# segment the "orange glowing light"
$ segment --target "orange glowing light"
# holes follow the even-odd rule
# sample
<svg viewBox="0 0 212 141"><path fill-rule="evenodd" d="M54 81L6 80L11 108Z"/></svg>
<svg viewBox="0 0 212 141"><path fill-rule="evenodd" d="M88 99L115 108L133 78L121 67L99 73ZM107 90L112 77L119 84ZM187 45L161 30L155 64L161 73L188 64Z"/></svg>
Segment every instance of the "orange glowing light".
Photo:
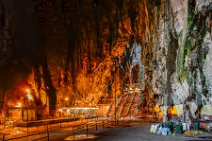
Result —
<svg viewBox="0 0 212 141"><path fill-rule="evenodd" d="M26 89L26 92L29 93L30 93L30 89Z"/></svg>
<svg viewBox="0 0 212 141"><path fill-rule="evenodd" d="M22 103L20 102L18 102L16 106L17 107L19 108L22 107Z"/></svg>
<svg viewBox="0 0 212 141"><path fill-rule="evenodd" d="M162 111L159 106L159 104L156 104L154 108L154 111L159 119L161 119L163 115Z"/></svg>
<svg viewBox="0 0 212 141"><path fill-rule="evenodd" d="M176 106L174 106L170 108L168 112L172 115L178 115L177 109Z"/></svg>
<svg viewBox="0 0 212 141"><path fill-rule="evenodd" d="M65 101L68 101L68 97L67 98L66 96Z"/></svg>
<svg viewBox="0 0 212 141"><path fill-rule="evenodd" d="M158 104L156 104L154 108L155 113L156 112L160 112L161 110Z"/></svg>
<svg viewBox="0 0 212 141"><path fill-rule="evenodd" d="M33 100L33 96L30 92L30 89L26 89L27 95L28 100Z"/></svg>
<svg viewBox="0 0 212 141"><path fill-rule="evenodd" d="M33 96L29 93L27 95L28 100L33 100Z"/></svg>

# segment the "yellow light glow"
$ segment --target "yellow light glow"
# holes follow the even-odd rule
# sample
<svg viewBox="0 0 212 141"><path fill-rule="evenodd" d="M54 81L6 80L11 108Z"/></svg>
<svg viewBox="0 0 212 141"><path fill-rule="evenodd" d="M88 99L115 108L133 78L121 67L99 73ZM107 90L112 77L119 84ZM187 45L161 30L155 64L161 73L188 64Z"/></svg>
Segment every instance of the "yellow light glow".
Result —
<svg viewBox="0 0 212 141"><path fill-rule="evenodd" d="M156 104L154 108L155 113L156 112L160 112L161 109L160 109L158 104Z"/></svg>
<svg viewBox="0 0 212 141"><path fill-rule="evenodd" d="M169 108L168 113L170 113L172 115L178 115L177 109L175 105L173 107Z"/></svg>
<svg viewBox="0 0 212 141"><path fill-rule="evenodd" d="M66 96L65 101L68 101L68 97L67 98Z"/></svg>
<svg viewBox="0 0 212 141"><path fill-rule="evenodd" d="M19 108L22 107L22 103L20 102L18 102L16 106L17 107Z"/></svg>
<svg viewBox="0 0 212 141"><path fill-rule="evenodd" d="M58 109L60 113L61 111L62 113L62 109Z"/></svg>
<svg viewBox="0 0 212 141"><path fill-rule="evenodd" d="M161 119L163 115L163 113L158 104L157 103L154 107L154 111L159 119Z"/></svg>
<svg viewBox="0 0 212 141"><path fill-rule="evenodd" d="M80 140L89 139L93 139L97 138L97 136L93 134L77 134L79 135L70 136L64 139L67 141L73 141Z"/></svg>
<svg viewBox="0 0 212 141"><path fill-rule="evenodd" d="M100 108L92 107L77 107L75 108L69 108L72 109L85 110L95 110Z"/></svg>
<svg viewBox="0 0 212 141"><path fill-rule="evenodd" d="M29 95L30 92L30 89L26 89L26 91Z"/></svg>
<svg viewBox="0 0 212 141"><path fill-rule="evenodd" d="M33 100L33 96L32 95L28 93L27 96L28 100Z"/></svg>

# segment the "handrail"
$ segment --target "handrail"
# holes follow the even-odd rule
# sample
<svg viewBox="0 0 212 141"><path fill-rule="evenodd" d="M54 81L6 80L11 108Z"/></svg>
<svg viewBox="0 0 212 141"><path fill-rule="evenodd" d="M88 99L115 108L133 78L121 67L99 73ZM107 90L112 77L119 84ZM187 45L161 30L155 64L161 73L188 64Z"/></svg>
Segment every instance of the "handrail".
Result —
<svg viewBox="0 0 212 141"><path fill-rule="evenodd" d="M143 97L143 95L144 94L140 93L138 102L137 102L136 106L136 110L134 114L135 117L138 112L138 107L140 104Z"/></svg>
<svg viewBox="0 0 212 141"><path fill-rule="evenodd" d="M40 126L48 124L53 124L64 123L68 122L75 121L79 120L79 118L69 118L65 119L55 119L45 120L35 121L31 121L19 123L19 126L22 127L28 126L29 127L33 127L33 122L35 124L36 122L36 125L40 125Z"/></svg>
<svg viewBox="0 0 212 141"><path fill-rule="evenodd" d="M0 141L4 141L5 136L3 132L2 134L0 131L0 133L2 136L2 138L0 138Z"/></svg>
<svg viewBox="0 0 212 141"><path fill-rule="evenodd" d="M47 135L40 138L34 139L35 140L39 140L45 138L47 138L48 140L49 141L49 134L48 125L47 126L47 130L48 131L44 132L45 131L31 134L29 134L22 136L10 138L6 139L4 134L2 133L0 134L3 134L3 138L1 139L0 140L3 141L7 141L19 139L32 136L38 135L42 134L47 133Z"/></svg>
<svg viewBox="0 0 212 141"><path fill-rule="evenodd" d="M96 132L97 131L99 127L104 128L105 126L110 124L110 121L108 120L99 120L101 121L96 120L98 121L88 122L87 120L87 122L76 125L68 126L73 128L72 129L73 135L77 132L81 131L86 130L87 135L88 133L88 129L91 128L95 127L96 128ZM50 137L49 134L49 124L46 124L47 128L47 130L42 132L35 133L22 136L11 138L5 139L5 135L2 133L0 133L0 134L4 135L3 136L2 140L0 137L0 141L7 141L19 139L32 136L43 134L47 133L47 135L45 136L40 137L32 140L34 141L39 140L45 138L47 138L48 140L49 141L50 138L48 137Z"/></svg>
<svg viewBox="0 0 212 141"><path fill-rule="evenodd" d="M116 109L118 107L121 101L122 97L123 96L121 96L118 101L116 105Z"/></svg>
<svg viewBox="0 0 212 141"><path fill-rule="evenodd" d="M91 128L95 127L96 132L98 130L98 126L104 128L107 124L108 126L110 122L107 120L104 120L100 121L88 122L77 125L72 126L72 133L74 137L75 133L85 130L86 130L86 133L88 136L89 128ZM77 128L78 127L80 128Z"/></svg>
<svg viewBox="0 0 212 141"><path fill-rule="evenodd" d="M121 101L122 97L123 96L121 96L118 101L115 108L113 115L114 117L115 115L115 109L117 112L117 108Z"/></svg>
<svg viewBox="0 0 212 141"><path fill-rule="evenodd" d="M106 115L108 117L113 104L113 102L111 102L110 106Z"/></svg>
<svg viewBox="0 0 212 141"><path fill-rule="evenodd" d="M30 134L23 136L17 137L6 139L3 141L16 140L14 139L19 139L32 136L38 135L46 133L47 132L40 132L38 133ZM46 135L46 137L47 137L47 136Z"/></svg>
<svg viewBox="0 0 212 141"><path fill-rule="evenodd" d="M135 114L137 106L137 105L139 98L140 94L136 93L134 100L132 104L132 106L129 114L131 115L129 116L134 116L135 118Z"/></svg>
<svg viewBox="0 0 212 141"><path fill-rule="evenodd" d="M119 106L117 110L117 116L120 117L120 113L122 109L124 102L126 99L125 100L126 96L127 95L122 95L122 98L120 102Z"/></svg>
<svg viewBox="0 0 212 141"><path fill-rule="evenodd" d="M128 108L128 110L126 116L128 116L131 108L136 95L135 91L134 94L130 102L130 104Z"/></svg>
<svg viewBox="0 0 212 141"><path fill-rule="evenodd" d="M129 92L126 97L125 102L124 101L120 114L120 118L122 115L123 111L128 99L129 95Z"/></svg>

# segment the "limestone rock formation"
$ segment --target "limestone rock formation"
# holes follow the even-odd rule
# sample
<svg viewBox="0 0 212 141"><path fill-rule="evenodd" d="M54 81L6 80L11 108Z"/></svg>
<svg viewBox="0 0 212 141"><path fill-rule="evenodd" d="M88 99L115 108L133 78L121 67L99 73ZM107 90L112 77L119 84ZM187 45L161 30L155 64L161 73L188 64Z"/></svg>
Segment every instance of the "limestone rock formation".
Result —
<svg viewBox="0 0 212 141"><path fill-rule="evenodd" d="M85 104L90 103L94 105L98 104L102 97L110 98L114 97L115 92L119 95L123 94L127 84L136 83L140 83L148 96L161 95L160 103L164 105L179 104L184 104L190 95L195 94L195 99L198 106L212 104L212 66L211 62L212 50L211 27L210 23L211 19L212 4L211 0L157 0L153 1L143 0L88 0L84 1L78 0L23 0L19 1L7 0L0 0L0 104L1 109L8 104L6 99L12 95L24 93L21 89L14 90L14 87L29 87L34 93L36 100L41 100L41 106L49 103L50 109L50 113L53 114L56 108L76 104L78 100ZM65 102L64 97L69 97L68 103ZM20 97L16 97L15 102L20 101Z"/></svg>

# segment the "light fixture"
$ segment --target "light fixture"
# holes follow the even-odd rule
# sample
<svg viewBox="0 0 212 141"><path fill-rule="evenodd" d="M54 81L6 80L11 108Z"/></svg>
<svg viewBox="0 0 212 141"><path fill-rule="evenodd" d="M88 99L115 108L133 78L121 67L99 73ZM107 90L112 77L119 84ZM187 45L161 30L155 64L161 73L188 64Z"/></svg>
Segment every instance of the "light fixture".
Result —
<svg viewBox="0 0 212 141"><path fill-rule="evenodd" d="M18 102L16 106L16 107L21 108L22 107L22 103L20 102Z"/></svg>
<svg viewBox="0 0 212 141"><path fill-rule="evenodd" d="M68 101L68 97L67 98L66 96L65 101Z"/></svg>
<svg viewBox="0 0 212 141"><path fill-rule="evenodd" d="M27 88L26 91L29 95L30 92L30 89Z"/></svg>

